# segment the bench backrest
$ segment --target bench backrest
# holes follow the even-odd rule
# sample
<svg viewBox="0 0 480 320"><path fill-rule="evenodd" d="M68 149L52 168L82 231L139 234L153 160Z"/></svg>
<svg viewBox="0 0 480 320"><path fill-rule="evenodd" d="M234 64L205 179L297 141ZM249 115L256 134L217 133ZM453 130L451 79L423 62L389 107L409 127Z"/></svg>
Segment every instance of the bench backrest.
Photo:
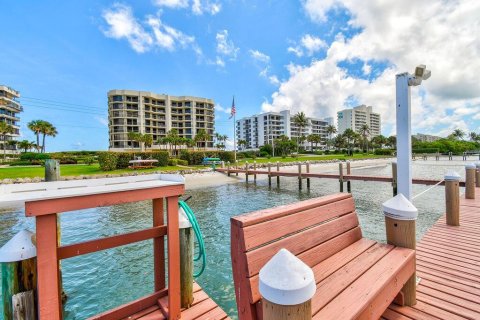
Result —
<svg viewBox="0 0 480 320"><path fill-rule="evenodd" d="M239 319L261 319L262 308L260 303L261 297L258 288L258 275L261 268L282 248L286 248L311 267L315 265L362 238L362 235L352 196L344 192L332 195L311 199L291 204L254 212L244 215L231 218L231 249L232 265Z"/></svg>

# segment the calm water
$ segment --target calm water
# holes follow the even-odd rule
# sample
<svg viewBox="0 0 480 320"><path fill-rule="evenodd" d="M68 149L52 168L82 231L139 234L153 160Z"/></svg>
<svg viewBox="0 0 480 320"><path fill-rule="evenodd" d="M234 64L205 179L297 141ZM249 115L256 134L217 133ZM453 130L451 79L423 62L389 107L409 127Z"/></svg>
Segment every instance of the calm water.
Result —
<svg viewBox="0 0 480 320"><path fill-rule="evenodd" d="M229 220L231 216L332 193L338 191L338 181L312 179L311 189L299 192L296 178L281 178L281 189L269 188L266 180L260 180L255 184L238 183L186 192L194 197L188 202L196 214L204 234L208 258L206 271L197 280L207 293L231 316L235 317L236 309L230 260ZM145 241L140 243L99 252L62 261L64 287L69 297L66 307L65 319L83 319L121 304L135 299L153 291L153 276L152 241ZM62 214L61 218L62 230L62 243L66 244L133 231L151 226L151 202L120 205L113 207L92 209ZM389 183L361 182L353 181L352 191L360 218L364 236L380 241L385 241L384 220L380 204L389 199L392 191ZM437 187L413 201L420 213L417 223L417 238L421 236L439 217L444 211L444 187ZM20 230L26 228L34 230L34 219L24 217L23 209L0 210L0 246ZM463 161L444 162L426 161L414 162L413 177L441 179L447 170L453 169L464 176ZM391 166L381 166L358 169L353 168L352 173L370 175L391 175ZM414 195L428 188L424 186L413 186ZM355 162L352 167L359 166Z"/></svg>

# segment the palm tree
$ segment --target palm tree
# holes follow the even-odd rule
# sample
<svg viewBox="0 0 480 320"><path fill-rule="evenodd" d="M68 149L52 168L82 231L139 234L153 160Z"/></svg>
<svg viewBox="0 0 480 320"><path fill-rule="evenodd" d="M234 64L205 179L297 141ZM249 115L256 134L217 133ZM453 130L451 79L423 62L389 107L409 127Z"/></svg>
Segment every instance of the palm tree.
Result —
<svg viewBox="0 0 480 320"><path fill-rule="evenodd" d="M197 133L195 137L195 141L198 143L199 142L203 142L204 144L204 149L205 151L207 146L207 142L210 138L210 137L207 132L203 129L200 129Z"/></svg>
<svg viewBox="0 0 480 320"><path fill-rule="evenodd" d="M349 128L344 131L343 136L345 139L347 143L349 150L349 154L352 154L352 146L354 142L357 135L352 129Z"/></svg>
<svg viewBox="0 0 480 320"><path fill-rule="evenodd" d="M139 142L140 134L138 132L134 132L132 131L127 133L127 138L131 143L131 147L133 150L134 146L133 142Z"/></svg>
<svg viewBox="0 0 480 320"><path fill-rule="evenodd" d="M292 119L295 126L298 127L297 146L297 154L299 150L300 139L301 141L303 137L303 130L307 127L309 126L309 122L304 112L298 112L298 113L294 115Z"/></svg>
<svg viewBox="0 0 480 320"><path fill-rule="evenodd" d="M241 147L242 150L244 150L248 144L246 140L241 140L243 139L239 140L238 141L237 143L239 147Z"/></svg>
<svg viewBox="0 0 480 320"><path fill-rule="evenodd" d="M58 134L57 130L51 123L46 121L42 121L42 122L40 125L40 133L43 135L42 140L42 153L46 152L45 151L45 140L46 136L50 136L54 137Z"/></svg>
<svg viewBox="0 0 480 320"><path fill-rule="evenodd" d="M145 147L148 148L152 146L153 142L153 136L150 134L145 134L143 135L142 136L142 141Z"/></svg>
<svg viewBox="0 0 480 320"><path fill-rule="evenodd" d="M371 143L375 145L381 147L379 148L383 148L384 145L388 143L388 141L386 137L382 135L377 135L379 136L376 136L371 139Z"/></svg>
<svg viewBox="0 0 480 320"><path fill-rule="evenodd" d="M14 133L14 128L10 125L3 121L0 121L0 135L1 139L3 142L3 149L4 153L3 157L5 161L6 158L7 140L7 135L13 133Z"/></svg>
<svg viewBox="0 0 480 320"><path fill-rule="evenodd" d="M460 129L455 129L451 135L456 139L458 140L463 139L464 135L465 137L465 132Z"/></svg>
<svg viewBox="0 0 480 320"><path fill-rule="evenodd" d="M315 145L315 149L318 149L318 143L321 143L322 141L322 139L320 135L314 134L309 134L311 135L307 136L307 141L311 143L311 147L312 151L314 151L313 146L314 143Z"/></svg>
<svg viewBox="0 0 480 320"><path fill-rule="evenodd" d="M337 131L337 130L335 126L333 125L329 125L326 127L326 131L329 136L330 143L331 141L332 143L332 135L338 132Z"/></svg>
<svg viewBox="0 0 480 320"><path fill-rule="evenodd" d="M364 148L364 150L367 154L368 152L368 137L370 134L370 129L368 125L367 124L363 124L360 129L359 132L363 138Z"/></svg>
<svg viewBox="0 0 480 320"><path fill-rule="evenodd" d="M34 143L30 142L27 140L23 140L18 142L18 147L26 152L30 149L32 148Z"/></svg>
<svg viewBox="0 0 480 320"><path fill-rule="evenodd" d="M387 142L386 144L391 148L396 149L396 136L390 136L387 138Z"/></svg>
<svg viewBox="0 0 480 320"><path fill-rule="evenodd" d="M40 144L39 138L44 121L42 120L31 120L27 125L28 128L32 131L33 131L36 136L36 145L39 146Z"/></svg>
<svg viewBox="0 0 480 320"><path fill-rule="evenodd" d="M480 137L477 133L473 132L470 132L469 135L470 140L474 142L476 142Z"/></svg>

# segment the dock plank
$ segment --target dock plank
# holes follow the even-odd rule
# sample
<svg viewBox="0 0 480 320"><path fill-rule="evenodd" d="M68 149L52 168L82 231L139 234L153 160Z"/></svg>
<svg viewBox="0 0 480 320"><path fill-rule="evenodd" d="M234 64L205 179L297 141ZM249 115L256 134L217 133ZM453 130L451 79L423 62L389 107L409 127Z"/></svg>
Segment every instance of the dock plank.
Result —
<svg viewBox="0 0 480 320"><path fill-rule="evenodd" d="M397 314L413 319L480 319L480 249L478 245L480 241L480 198L478 195L476 199L466 199L462 197L460 201L460 226L447 226L444 215L429 230L417 245L416 253L417 265L417 274L421 279L417 289L417 304L412 307L402 306L391 304L388 309L382 316L387 319L396 319ZM480 195L480 188L476 188L476 194Z"/></svg>

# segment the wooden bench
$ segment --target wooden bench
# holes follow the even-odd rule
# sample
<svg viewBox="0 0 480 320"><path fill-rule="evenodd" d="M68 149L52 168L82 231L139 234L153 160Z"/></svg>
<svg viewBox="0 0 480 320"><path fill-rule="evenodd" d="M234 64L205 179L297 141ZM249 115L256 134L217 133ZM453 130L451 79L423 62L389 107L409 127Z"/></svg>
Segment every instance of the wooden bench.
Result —
<svg viewBox="0 0 480 320"><path fill-rule="evenodd" d="M262 319L261 297L258 289L259 271L281 248L286 248L313 269L317 287L316 293L312 299L312 319L378 319L396 297L401 301L400 291L407 280L415 273L415 251L386 244L363 238L353 199L350 194L340 193L283 206L259 211L231 218L231 255L239 320Z"/></svg>

